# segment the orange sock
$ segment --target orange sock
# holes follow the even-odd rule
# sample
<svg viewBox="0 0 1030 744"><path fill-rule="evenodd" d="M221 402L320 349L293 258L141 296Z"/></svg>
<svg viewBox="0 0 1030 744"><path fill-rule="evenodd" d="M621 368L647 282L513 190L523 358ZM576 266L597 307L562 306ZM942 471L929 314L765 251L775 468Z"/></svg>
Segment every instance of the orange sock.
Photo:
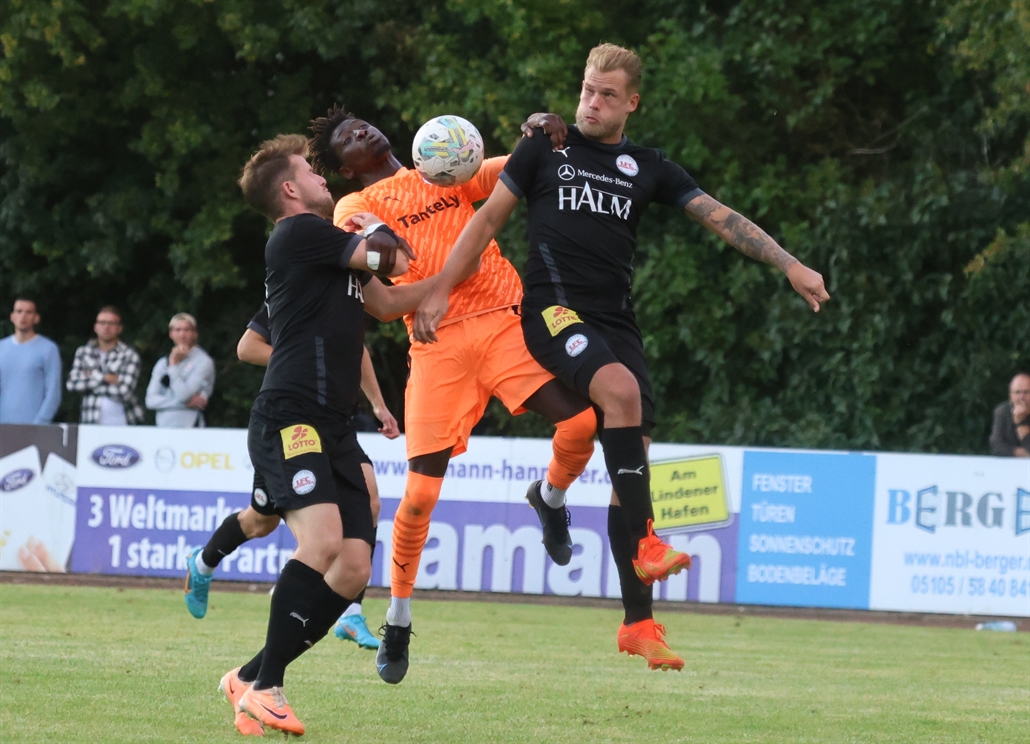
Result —
<svg viewBox="0 0 1030 744"><path fill-rule="evenodd" d="M409 471L404 495L395 515L392 540L393 562L391 569L391 596L405 598L412 595L422 552L427 539L432 510L438 501L443 482L443 478L433 478Z"/></svg>
<svg viewBox="0 0 1030 744"><path fill-rule="evenodd" d="M575 416L557 423L552 443L553 455L548 469L547 482L556 489L567 490L583 472L594 451L594 438L597 426L597 420L593 408L588 408Z"/></svg>

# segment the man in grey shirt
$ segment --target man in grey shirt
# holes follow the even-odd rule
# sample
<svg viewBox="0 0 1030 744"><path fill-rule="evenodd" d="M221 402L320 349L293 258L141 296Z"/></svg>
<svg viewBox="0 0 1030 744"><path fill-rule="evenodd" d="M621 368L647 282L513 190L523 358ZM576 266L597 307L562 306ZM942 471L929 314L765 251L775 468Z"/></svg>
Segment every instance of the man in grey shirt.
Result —
<svg viewBox="0 0 1030 744"><path fill-rule="evenodd" d="M160 359L155 365L146 393L145 404L148 409L156 411L156 423L158 427L181 428L201 427L205 425L203 412L213 391L215 376L214 362L208 354L197 345L198 337L196 318L187 313L177 313L169 322L169 335L174 345L169 355Z"/></svg>

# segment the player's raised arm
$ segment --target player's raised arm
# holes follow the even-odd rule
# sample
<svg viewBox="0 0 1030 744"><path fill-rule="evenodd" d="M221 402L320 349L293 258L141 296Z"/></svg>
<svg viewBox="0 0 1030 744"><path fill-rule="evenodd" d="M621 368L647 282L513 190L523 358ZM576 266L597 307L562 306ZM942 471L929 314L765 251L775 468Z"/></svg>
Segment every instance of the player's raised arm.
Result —
<svg viewBox="0 0 1030 744"><path fill-rule="evenodd" d="M377 319L384 322L393 320L415 311L437 280L436 276L408 284L394 285L388 286L375 278L363 287L363 291L365 311Z"/></svg>
<svg viewBox="0 0 1030 744"><path fill-rule="evenodd" d="M809 304L815 312L819 312L821 303L830 299L821 274L803 265L753 222L706 194L700 194L685 205L684 212L692 219L700 223L743 254L756 260L776 266L786 274L793 287Z"/></svg>
<svg viewBox="0 0 1030 744"><path fill-rule="evenodd" d="M488 199L462 231L435 282L419 305L414 317L413 334L415 341L430 343L437 341L436 330L446 313L448 306L448 296L451 290L474 273L484 251L511 214L518 202L518 197L500 180Z"/></svg>
<svg viewBox="0 0 1030 744"><path fill-rule="evenodd" d="M407 241L399 236L384 223L379 222L367 225L363 231L364 239L359 243L350 257L349 264L351 268L366 269L377 275L389 277L400 276L408 271L408 260L414 260L416 256Z"/></svg>

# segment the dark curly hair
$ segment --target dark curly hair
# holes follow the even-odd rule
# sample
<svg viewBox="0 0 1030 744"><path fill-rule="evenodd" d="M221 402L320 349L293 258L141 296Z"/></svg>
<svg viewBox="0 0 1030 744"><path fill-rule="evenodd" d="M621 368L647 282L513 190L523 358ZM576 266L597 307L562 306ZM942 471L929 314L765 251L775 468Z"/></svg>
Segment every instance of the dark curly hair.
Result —
<svg viewBox="0 0 1030 744"><path fill-rule="evenodd" d="M308 143L309 161L314 171L324 177L336 174L342 165L332 147L332 136L336 129L344 122L356 118L353 114L348 112L343 107L335 105L327 111L327 116L311 120L309 129L312 133Z"/></svg>

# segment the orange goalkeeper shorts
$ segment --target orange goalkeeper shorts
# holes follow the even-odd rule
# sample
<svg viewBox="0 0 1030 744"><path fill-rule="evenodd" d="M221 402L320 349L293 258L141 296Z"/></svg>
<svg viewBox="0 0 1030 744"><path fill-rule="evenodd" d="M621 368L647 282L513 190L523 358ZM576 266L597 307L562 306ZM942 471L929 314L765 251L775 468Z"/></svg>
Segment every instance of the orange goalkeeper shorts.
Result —
<svg viewBox="0 0 1030 744"><path fill-rule="evenodd" d="M545 384L555 378L535 361L526 348L520 321L513 308L505 308L470 317L447 325L437 330L438 341L433 344L413 343L410 350L410 372L405 395L405 432L408 459L452 448L452 457L465 452L471 431L483 416L491 396L498 397L514 416L526 411L521 405Z"/></svg>

